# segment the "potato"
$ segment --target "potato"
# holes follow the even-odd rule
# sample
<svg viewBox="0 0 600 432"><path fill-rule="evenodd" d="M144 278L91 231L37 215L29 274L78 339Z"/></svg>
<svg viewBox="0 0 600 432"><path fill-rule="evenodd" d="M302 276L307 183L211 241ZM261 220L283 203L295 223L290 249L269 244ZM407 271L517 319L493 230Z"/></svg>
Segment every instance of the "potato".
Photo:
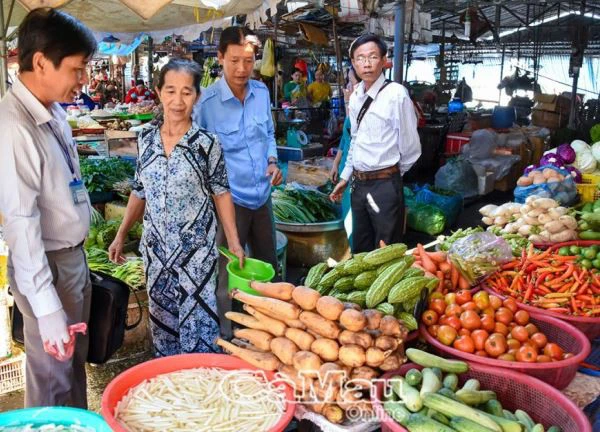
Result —
<svg viewBox="0 0 600 432"><path fill-rule="evenodd" d="M393 353L385 359L383 363L379 366L379 369L386 371L394 370L400 368L401 364L400 357L397 353Z"/></svg>
<svg viewBox="0 0 600 432"><path fill-rule="evenodd" d="M314 380L314 391L319 401L327 403L331 403L335 401L339 392L340 387L317 380Z"/></svg>
<svg viewBox="0 0 600 432"><path fill-rule="evenodd" d="M361 401L363 396L360 390L348 387L342 387L339 393L336 401L342 409L347 410L355 406Z"/></svg>
<svg viewBox="0 0 600 432"><path fill-rule="evenodd" d="M358 311L361 311L361 307L358 304L350 302L343 302L344 310L351 309Z"/></svg>
<svg viewBox="0 0 600 432"><path fill-rule="evenodd" d="M286 365L282 364L278 371L283 375L289 380L289 384L291 385L295 392L308 392L312 388L313 384L313 380L310 378L303 375L301 377L296 369L291 366Z"/></svg>
<svg viewBox="0 0 600 432"><path fill-rule="evenodd" d="M367 384L366 389L370 389L371 381L379 376L378 372L372 368L367 366L358 367L353 369L350 378L356 386L357 382L354 380L366 380Z"/></svg>
<svg viewBox="0 0 600 432"><path fill-rule="evenodd" d="M296 286L292 292L292 297L295 302L299 306L304 310L310 311L315 309L317 302L321 296L316 290L303 286Z"/></svg>
<svg viewBox="0 0 600 432"><path fill-rule="evenodd" d="M520 186L529 186L533 183L533 179L530 177L521 176L517 181L517 185Z"/></svg>
<svg viewBox="0 0 600 432"><path fill-rule="evenodd" d="M319 369L319 380L327 384L331 384L340 387L342 386L348 377L348 375L345 370L342 369L339 364L331 362L326 362L328 363L323 363Z"/></svg>
<svg viewBox="0 0 600 432"><path fill-rule="evenodd" d="M341 330L336 323L323 317L323 316L313 312L305 311L301 313L299 318L302 323L306 325L307 329L321 336L332 339L336 339L339 335ZM323 299L323 296L319 301Z"/></svg>
<svg viewBox="0 0 600 432"><path fill-rule="evenodd" d="M344 411L337 405L333 404L329 404L324 407L322 411L322 415L330 422L335 424L339 424L343 422L344 418Z"/></svg>
<svg viewBox="0 0 600 432"><path fill-rule="evenodd" d="M366 364L371 367L378 367L384 362L385 358L391 354L391 350L384 351L379 348L375 347L371 347L366 350Z"/></svg>
<svg viewBox="0 0 600 432"><path fill-rule="evenodd" d="M270 344L271 352L277 356L281 362L287 365L293 365L293 357L299 350L295 343L289 339L285 337L277 337L272 339Z"/></svg>
<svg viewBox="0 0 600 432"><path fill-rule="evenodd" d="M366 360L365 350L361 347L357 345L343 345L339 350L339 360L345 365L352 367L358 367L363 366Z"/></svg>
<svg viewBox="0 0 600 432"><path fill-rule="evenodd" d="M316 340L313 336L306 332L302 330L294 328L287 328L285 334L285 336L297 345L301 349L299 350L309 351L311 344Z"/></svg>
<svg viewBox="0 0 600 432"><path fill-rule="evenodd" d="M338 356L339 346L337 342L332 339L322 338L316 340L311 344L310 351L316 354L325 361L332 362L337 360Z"/></svg>
<svg viewBox="0 0 600 432"><path fill-rule="evenodd" d="M323 296L317 301L316 306L317 312L323 317L329 320L334 321L338 320L341 314L344 310L343 303L339 300L331 296Z"/></svg>
<svg viewBox="0 0 600 432"><path fill-rule="evenodd" d="M380 329L384 335L391 336L402 336L402 327L398 319L388 315L383 317L380 324Z"/></svg>
<svg viewBox="0 0 600 432"><path fill-rule="evenodd" d="M293 355L293 366L298 372L303 374L311 378L317 378L319 369L321 367L322 363L318 355L309 351L299 351Z"/></svg>
<svg viewBox="0 0 600 432"><path fill-rule="evenodd" d="M343 330L338 338L338 339L342 345L346 345L353 344L358 345L366 349L374 344L373 337L369 333L365 332L354 332L347 330Z"/></svg>
<svg viewBox="0 0 600 432"><path fill-rule="evenodd" d="M353 309L345 309L341 314L339 318L340 324L348 330L352 331L357 332L361 331L366 328L367 324L367 318L360 312Z"/></svg>
<svg viewBox="0 0 600 432"><path fill-rule="evenodd" d="M395 351L398 347L399 345L398 340L390 336L383 335L383 336L378 337L375 341L375 347L376 347L384 351L389 351L387 350Z"/></svg>

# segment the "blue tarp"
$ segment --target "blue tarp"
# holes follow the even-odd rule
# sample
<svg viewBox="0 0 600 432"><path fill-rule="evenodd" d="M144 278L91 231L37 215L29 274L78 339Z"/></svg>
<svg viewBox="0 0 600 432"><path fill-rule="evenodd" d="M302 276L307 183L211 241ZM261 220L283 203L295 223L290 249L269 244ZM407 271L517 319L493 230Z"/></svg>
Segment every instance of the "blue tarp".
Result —
<svg viewBox="0 0 600 432"><path fill-rule="evenodd" d="M146 33L139 33L134 39L131 43L127 44L119 42L102 42L102 41L98 43L98 54L109 55L126 56L132 53L143 41L146 36Z"/></svg>

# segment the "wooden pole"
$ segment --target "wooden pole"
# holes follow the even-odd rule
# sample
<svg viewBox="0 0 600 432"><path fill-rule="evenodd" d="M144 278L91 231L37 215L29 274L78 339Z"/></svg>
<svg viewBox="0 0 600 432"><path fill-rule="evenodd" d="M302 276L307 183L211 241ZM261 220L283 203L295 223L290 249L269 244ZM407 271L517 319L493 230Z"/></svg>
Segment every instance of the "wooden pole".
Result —
<svg viewBox="0 0 600 432"><path fill-rule="evenodd" d="M335 16L332 16L332 23L334 43L334 47L336 56L337 68L337 80L339 87L340 109L340 113L345 112L344 99L343 93L344 83L342 57L340 42L337 32L337 28Z"/></svg>

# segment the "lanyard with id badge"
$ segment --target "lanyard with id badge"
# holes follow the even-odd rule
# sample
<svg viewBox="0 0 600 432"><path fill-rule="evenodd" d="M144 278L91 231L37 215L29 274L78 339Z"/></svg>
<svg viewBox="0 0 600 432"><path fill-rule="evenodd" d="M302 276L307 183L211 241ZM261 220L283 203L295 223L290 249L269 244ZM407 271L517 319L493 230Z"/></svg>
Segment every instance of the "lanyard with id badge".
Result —
<svg viewBox="0 0 600 432"><path fill-rule="evenodd" d="M84 184L82 180L77 179L73 162L70 156L68 148L60 138L52 126L49 123L48 125L56 139L71 172L72 180L69 184L69 188L71 193L74 204L78 205L87 203L87 192L85 188Z"/></svg>

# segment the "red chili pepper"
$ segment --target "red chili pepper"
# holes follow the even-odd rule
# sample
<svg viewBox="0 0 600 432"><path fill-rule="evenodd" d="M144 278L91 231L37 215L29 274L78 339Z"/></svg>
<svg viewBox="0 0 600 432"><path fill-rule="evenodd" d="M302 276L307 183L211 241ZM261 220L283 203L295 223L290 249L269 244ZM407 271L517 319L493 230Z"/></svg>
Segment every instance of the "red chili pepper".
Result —
<svg viewBox="0 0 600 432"><path fill-rule="evenodd" d="M530 299L533 293L534 289L534 285L530 283L529 283L527 287L527 291L525 292L524 299L526 301Z"/></svg>
<svg viewBox="0 0 600 432"><path fill-rule="evenodd" d="M577 290L577 294L582 294L587 291L587 290L589 286L589 282L587 281Z"/></svg>
<svg viewBox="0 0 600 432"><path fill-rule="evenodd" d="M569 312L569 310L568 308L552 307L554 308L550 308L546 309L546 310L562 314L565 314Z"/></svg>

